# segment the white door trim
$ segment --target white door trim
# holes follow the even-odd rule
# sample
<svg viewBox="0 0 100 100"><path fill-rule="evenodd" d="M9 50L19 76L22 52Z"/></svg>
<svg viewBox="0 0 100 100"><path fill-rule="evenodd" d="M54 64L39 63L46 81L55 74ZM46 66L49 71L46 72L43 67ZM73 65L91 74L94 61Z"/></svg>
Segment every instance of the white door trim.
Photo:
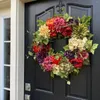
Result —
<svg viewBox="0 0 100 100"><path fill-rule="evenodd" d="M0 26L1 24L0 29L0 53L1 57L0 62L0 100L4 100L4 19L8 18L12 18L10 16L10 12L9 8L5 9L2 11L1 9L0 16ZM7 9L8 9L8 10L7 11Z"/></svg>
<svg viewBox="0 0 100 100"><path fill-rule="evenodd" d="M10 74L11 78L10 80L11 84L10 82L11 93L10 100L24 100L24 3L23 3L19 0L11 0L11 74L10 72L11 76Z"/></svg>
<svg viewBox="0 0 100 100"><path fill-rule="evenodd" d="M25 13L24 5L26 2L35 1L37 0L11 0L11 70L10 75L11 73L10 77L11 75L10 83L11 81L10 86L11 84L10 90L11 88L11 93L10 100L24 100L24 34L25 36L24 31L24 11Z"/></svg>
<svg viewBox="0 0 100 100"><path fill-rule="evenodd" d="M2 20L1 24L2 22L2 26L1 30L2 28L0 35L0 53L1 57L0 64L0 100L3 100L4 98L3 94L4 92L3 93L4 81L3 83L4 77L4 38L3 40L4 36L3 33L4 35L4 20L1 16L0 19Z"/></svg>

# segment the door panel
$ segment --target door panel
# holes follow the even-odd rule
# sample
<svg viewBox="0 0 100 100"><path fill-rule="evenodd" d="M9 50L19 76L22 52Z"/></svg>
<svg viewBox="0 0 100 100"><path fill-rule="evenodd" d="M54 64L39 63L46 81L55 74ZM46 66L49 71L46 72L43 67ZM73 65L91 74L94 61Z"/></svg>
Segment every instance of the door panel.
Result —
<svg viewBox="0 0 100 100"><path fill-rule="evenodd" d="M95 42L100 43L100 35L98 34L100 30L98 26L100 26L100 22L98 23L100 12L99 14L98 8L100 8L97 4L98 3L100 3L100 1L96 0L46 0L41 1L37 0L37 1L25 4L25 83L31 83L32 88L30 92L25 91L25 94L30 94L31 96L31 100L100 100L100 88L99 84L100 84L99 72L100 68L99 67L100 63L98 59L99 59L98 55L100 54L99 51L100 48L99 47L94 56L91 56L90 61L91 59L91 65L83 69L78 76L72 76L70 77L71 81L71 85L69 86L67 85L65 81L58 77L55 77L53 80L50 76L50 73L46 72L42 72L42 71L39 65L34 61L32 57L31 56L28 60L27 57L27 56L29 49L29 45L31 45L32 41L32 36L34 32L38 29L37 22L38 18L39 19L45 20L51 17L56 13L61 13L61 9L63 8L65 14L66 12L70 15L74 17L81 17L84 15L91 16L92 18L91 24L90 27L90 31L95 34L94 40ZM53 47L57 49L59 52L59 50L63 44L64 45L67 41L65 42L66 41L62 42L63 43L57 42L53 43ZM97 16L94 15L98 14L97 15ZM97 2L96 4L95 1Z"/></svg>
<svg viewBox="0 0 100 100"><path fill-rule="evenodd" d="M88 68L85 68L85 69L81 71L80 75L75 77L72 76L71 79L71 83L72 83L70 87L69 88L69 94L70 98L77 97L92 100L90 99L91 95L91 66L88 66ZM80 17L84 16L84 15L93 17L92 14L92 6L90 5L85 5L73 3L68 3L67 6L67 12L72 16L76 17ZM92 21L91 23L91 30L92 28ZM93 34L92 30L91 31Z"/></svg>

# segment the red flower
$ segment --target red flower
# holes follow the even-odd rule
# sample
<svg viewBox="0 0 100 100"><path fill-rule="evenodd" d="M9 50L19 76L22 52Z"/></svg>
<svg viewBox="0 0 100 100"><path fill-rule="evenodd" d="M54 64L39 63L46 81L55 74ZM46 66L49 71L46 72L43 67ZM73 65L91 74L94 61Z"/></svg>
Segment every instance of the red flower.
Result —
<svg viewBox="0 0 100 100"><path fill-rule="evenodd" d="M53 31L55 29L53 23L52 25L48 25L50 31Z"/></svg>
<svg viewBox="0 0 100 100"><path fill-rule="evenodd" d="M59 59L55 59L54 57L53 62L53 63L58 65L60 63L61 59L61 57L57 58Z"/></svg>
<svg viewBox="0 0 100 100"><path fill-rule="evenodd" d="M46 45L46 51L48 52L50 49L50 44Z"/></svg>
<svg viewBox="0 0 100 100"><path fill-rule="evenodd" d="M64 27L66 28L62 28L62 35L65 36L71 36L72 32L72 28L70 27Z"/></svg>
<svg viewBox="0 0 100 100"><path fill-rule="evenodd" d="M81 54L83 58L83 59L87 59L89 56L88 52L84 50L84 52L83 50Z"/></svg>
<svg viewBox="0 0 100 100"><path fill-rule="evenodd" d="M83 60L80 58L75 58L69 61L74 65L75 68L81 68L83 64Z"/></svg>
<svg viewBox="0 0 100 100"><path fill-rule="evenodd" d="M78 57L82 58L84 60L88 58L89 57L89 53L85 50L83 50L83 51L78 53Z"/></svg>
<svg viewBox="0 0 100 100"><path fill-rule="evenodd" d="M41 50L40 46L35 45L33 46L33 50L36 54L37 53Z"/></svg>
<svg viewBox="0 0 100 100"><path fill-rule="evenodd" d="M57 35L55 32L51 32L50 35L51 38L54 37L58 36Z"/></svg>

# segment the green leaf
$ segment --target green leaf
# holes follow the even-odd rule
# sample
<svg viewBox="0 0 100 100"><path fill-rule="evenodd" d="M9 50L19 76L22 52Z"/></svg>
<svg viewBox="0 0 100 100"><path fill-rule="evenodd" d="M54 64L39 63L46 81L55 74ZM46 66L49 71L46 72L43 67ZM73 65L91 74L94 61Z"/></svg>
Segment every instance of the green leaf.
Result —
<svg viewBox="0 0 100 100"><path fill-rule="evenodd" d="M88 40L85 45L86 48L89 52L91 49L93 40Z"/></svg>
<svg viewBox="0 0 100 100"><path fill-rule="evenodd" d="M54 75L52 71L50 74L53 79L54 77Z"/></svg>
<svg viewBox="0 0 100 100"><path fill-rule="evenodd" d="M59 59L59 56L55 56L56 59Z"/></svg>
<svg viewBox="0 0 100 100"><path fill-rule="evenodd" d="M65 14L64 14L63 18L67 21L69 21L69 19L73 18L67 13Z"/></svg>
<svg viewBox="0 0 100 100"><path fill-rule="evenodd" d="M64 18L67 19L70 17L68 13L66 13L65 15L64 13Z"/></svg>
<svg viewBox="0 0 100 100"><path fill-rule="evenodd" d="M85 26L89 26L90 25L91 17L90 16L86 16L84 15L80 20L81 23L87 25Z"/></svg>
<svg viewBox="0 0 100 100"><path fill-rule="evenodd" d="M31 56L33 56L33 53L30 51L28 51L28 54Z"/></svg>
<svg viewBox="0 0 100 100"><path fill-rule="evenodd" d="M39 19L38 21L37 19L38 25L39 27L45 24L47 22L44 21Z"/></svg>
<svg viewBox="0 0 100 100"><path fill-rule="evenodd" d="M66 51L69 50L69 46L67 45L62 48Z"/></svg>
<svg viewBox="0 0 100 100"><path fill-rule="evenodd" d="M77 74L79 74L79 69L74 69L74 72Z"/></svg>
<svg viewBox="0 0 100 100"><path fill-rule="evenodd" d="M44 38L42 42L46 45L49 43L49 39L47 37L45 40Z"/></svg>
<svg viewBox="0 0 100 100"><path fill-rule="evenodd" d="M98 44L93 44L93 45L90 51L93 55L98 46Z"/></svg>
<svg viewBox="0 0 100 100"><path fill-rule="evenodd" d="M89 59L85 59L83 63L83 65L90 65L90 60Z"/></svg>
<svg viewBox="0 0 100 100"><path fill-rule="evenodd" d="M90 33L89 33L88 38L89 39L90 39L95 35Z"/></svg>

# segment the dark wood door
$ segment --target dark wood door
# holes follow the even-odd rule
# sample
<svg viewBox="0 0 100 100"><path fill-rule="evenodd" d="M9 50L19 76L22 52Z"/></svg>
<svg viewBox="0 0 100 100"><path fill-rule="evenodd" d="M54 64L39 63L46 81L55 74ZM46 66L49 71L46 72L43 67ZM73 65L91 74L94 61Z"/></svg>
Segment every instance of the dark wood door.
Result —
<svg viewBox="0 0 100 100"><path fill-rule="evenodd" d="M53 16L55 14L53 13L58 13L60 12L59 8L64 8L65 10L65 12L69 13L71 16L80 17L84 15L91 16L92 18L91 24L90 27L91 32L94 33L94 41L98 43L100 43L100 0L56 0L37 0L37 1L25 4L25 83L31 83L32 88L30 92L25 91L25 94L27 94L31 95L31 100L100 100L100 47L97 49L95 55L91 57L91 65L83 70L81 71L80 75L76 76L71 76L71 84L69 87L66 83L66 82L58 77L53 78L55 79L50 78L50 74L45 72L46 73L44 73L35 61L31 58L27 59L27 54L29 49L28 46L31 45L32 39L32 33L34 33L37 28L37 24L36 20L38 19L42 19L45 20L48 18ZM28 30L31 33L27 33ZM59 47L59 45L56 46Z"/></svg>

